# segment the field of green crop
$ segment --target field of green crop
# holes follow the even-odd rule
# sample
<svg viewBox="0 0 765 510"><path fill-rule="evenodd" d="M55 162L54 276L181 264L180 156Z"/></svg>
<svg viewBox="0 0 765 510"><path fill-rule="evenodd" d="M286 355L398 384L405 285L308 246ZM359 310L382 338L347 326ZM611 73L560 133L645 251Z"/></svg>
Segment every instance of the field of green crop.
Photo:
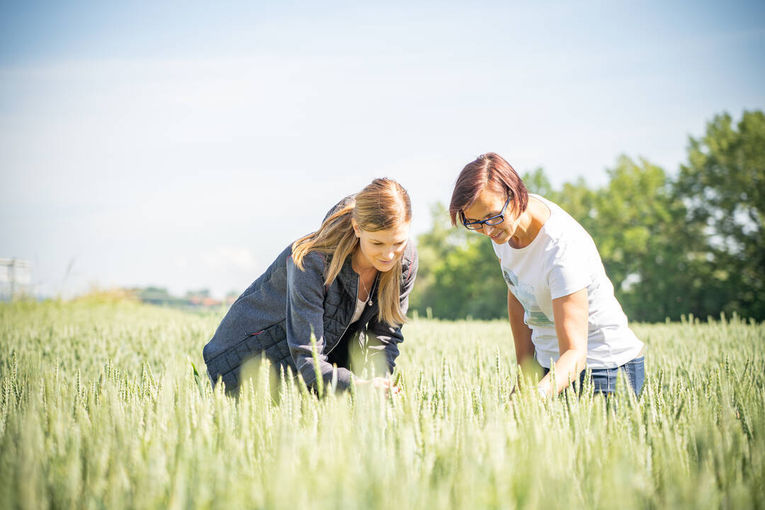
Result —
<svg viewBox="0 0 765 510"><path fill-rule="evenodd" d="M129 303L49 302L0 304L0 508L328 508L623 508L765 508L765 325L733 320L633 326L648 346L646 387L638 402L622 391L613 400L568 394L545 402L525 391L509 396L517 376L508 324L504 322L450 322L416 319L406 325L399 364L405 390L390 398L363 386L354 393L318 399L294 383L282 385L273 399L264 370L237 400L210 389L200 351L224 313L202 315Z"/></svg>

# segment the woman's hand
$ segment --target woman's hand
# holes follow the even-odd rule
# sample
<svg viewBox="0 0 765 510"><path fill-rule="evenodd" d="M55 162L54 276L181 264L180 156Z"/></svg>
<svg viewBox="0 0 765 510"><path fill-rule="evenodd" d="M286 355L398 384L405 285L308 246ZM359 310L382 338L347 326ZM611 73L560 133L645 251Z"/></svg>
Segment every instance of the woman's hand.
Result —
<svg viewBox="0 0 765 510"><path fill-rule="evenodd" d="M355 384L362 385L370 385L375 388L384 390L388 393L393 394L398 394L400 391L400 387L394 384L389 377L375 377L371 379L367 379L355 378L354 380Z"/></svg>
<svg viewBox="0 0 765 510"><path fill-rule="evenodd" d="M400 387L396 386L389 378L385 377L376 377L371 380L372 386L379 389L383 389L393 394L398 394L400 391Z"/></svg>

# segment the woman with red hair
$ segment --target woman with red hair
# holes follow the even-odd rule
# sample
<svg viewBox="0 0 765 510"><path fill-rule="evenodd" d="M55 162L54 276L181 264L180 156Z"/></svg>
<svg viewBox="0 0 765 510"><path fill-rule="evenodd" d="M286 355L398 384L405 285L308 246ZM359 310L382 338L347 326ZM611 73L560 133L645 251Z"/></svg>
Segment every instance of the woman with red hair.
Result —
<svg viewBox="0 0 765 510"><path fill-rule="evenodd" d="M498 154L488 152L465 166L457 179L450 204L451 223L456 225L458 219L466 228L485 235L491 239L508 287L508 310L518 365L535 360L542 366L544 374L536 390L543 396L556 395L574 381L584 384L585 367L590 368L594 391L606 394L614 392L618 373L623 370L633 391L639 395L644 381L643 344L629 328L627 319L614 295L613 286L606 274L595 243L581 225L557 205L541 196L528 193L524 184L511 165Z"/></svg>

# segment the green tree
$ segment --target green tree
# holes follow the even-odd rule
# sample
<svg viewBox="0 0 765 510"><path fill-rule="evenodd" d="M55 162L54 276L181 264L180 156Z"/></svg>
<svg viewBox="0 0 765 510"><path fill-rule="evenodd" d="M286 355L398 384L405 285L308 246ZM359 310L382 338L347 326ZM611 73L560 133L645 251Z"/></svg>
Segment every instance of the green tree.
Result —
<svg viewBox="0 0 765 510"><path fill-rule="evenodd" d="M418 279L410 301L411 308L423 316L430 309L434 316L446 319L456 319L470 317L478 319L489 319L506 315L506 287L499 268L498 262L489 240L477 234L470 233L464 228L451 226L447 209L443 204L438 203L432 207L433 229L417 237L419 259Z"/></svg>
<svg viewBox="0 0 765 510"><path fill-rule="evenodd" d="M616 295L630 319L640 321L662 321L668 318L679 319L682 314L692 311L695 305L689 274L697 272L699 255L703 248L695 231L683 223L686 212L682 202L677 200L673 193L672 183L663 169L642 158L637 162L622 155L614 168L608 170L609 183L594 193L594 202L589 218L577 218L589 231L596 243L608 275L614 285Z"/></svg>
<svg viewBox="0 0 765 510"><path fill-rule="evenodd" d="M598 192L589 188L584 179L580 177L573 183L564 183L559 191L554 191L545 197L556 203L573 217L592 235L593 230L597 229L597 212Z"/></svg>
<svg viewBox="0 0 765 510"><path fill-rule="evenodd" d="M686 205L689 211L686 220L689 225L700 225L704 230L707 246L706 269L696 276L696 286L706 292L702 305L706 313L715 314L722 310L761 320L765 319L765 238L763 231L765 216L765 116L762 111L745 111L736 126L728 113L716 116L706 127L706 133L700 138L689 138L688 162L681 167L676 186L677 195Z"/></svg>
<svg viewBox="0 0 765 510"><path fill-rule="evenodd" d="M531 172L524 173L521 177L529 193L534 193L548 198L553 192L553 188L549 180L544 172L543 168L539 167Z"/></svg>
<svg viewBox="0 0 765 510"><path fill-rule="evenodd" d="M582 178L566 183L557 191L549 187L544 195L559 205L582 225L595 241L607 273L614 285L616 295L629 317L638 321L662 321L668 317L677 318L688 311L689 300L682 277L689 266L687 252L677 249L676 242L684 238L683 246L690 246L688 231L682 227L684 212L683 205L672 196L671 183L664 170L642 159L636 162L625 156L620 156L614 168L608 170L609 182L603 187L592 190ZM535 187L541 182L543 190L546 180L539 170L524 176L524 183L530 176Z"/></svg>
<svg viewBox="0 0 765 510"><path fill-rule="evenodd" d="M451 226L448 211L442 203L438 202L431 206L432 227L428 232L421 234L417 237L417 245L419 261L417 279L414 289L410 298L410 309L421 314L426 314L427 309L432 308L433 300L441 290L436 278L435 271L440 266L447 255L465 241L463 233Z"/></svg>

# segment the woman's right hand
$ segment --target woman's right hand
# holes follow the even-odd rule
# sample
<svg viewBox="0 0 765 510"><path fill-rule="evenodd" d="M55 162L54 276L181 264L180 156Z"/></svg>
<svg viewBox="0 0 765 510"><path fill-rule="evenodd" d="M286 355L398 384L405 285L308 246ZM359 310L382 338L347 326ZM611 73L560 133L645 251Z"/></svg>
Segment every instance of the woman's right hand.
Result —
<svg viewBox="0 0 765 510"><path fill-rule="evenodd" d="M399 386L394 384L389 377L375 377L371 379L367 379L355 378L354 383L364 385L368 384L377 389L382 389L391 394L397 394L401 391Z"/></svg>

